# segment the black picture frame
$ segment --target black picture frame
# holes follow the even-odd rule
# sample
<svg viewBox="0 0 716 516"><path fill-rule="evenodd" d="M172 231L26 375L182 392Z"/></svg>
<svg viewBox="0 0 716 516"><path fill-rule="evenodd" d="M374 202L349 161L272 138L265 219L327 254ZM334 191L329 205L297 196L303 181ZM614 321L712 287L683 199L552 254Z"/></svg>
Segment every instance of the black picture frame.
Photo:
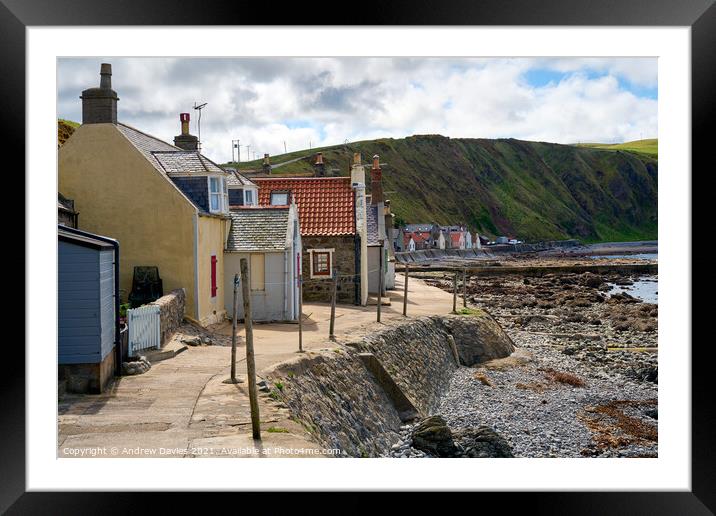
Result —
<svg viewBox="0 0 716 516"><path fill-rule="evenodd" d="M343 25L348 21L357 25L500 25L603 26L691 26L692 114L692 171L702 167L707 174L711 147L709 128L716 100L716 7L713 0L603 0L554 0L538 4L536 0L459 0L430 3L424 1L362 2L353 13L337 10L335 3L287 3L277 4L236 1L212 2L164 0L0 0L0 34L3 143L24 161L26 26L76 25L246 25L261 24L268 20L273 25ZM531 514L712 514L716 507L716 454L710 361L706 359L704 347L692 347L692 490L688 492L632 492L508 493L508 497L518 503L529 503ZM133 493L25 493L25 353L21 346L5 346L4 361L14 364L0 375L2 455L0 459L0 513L23 514L39 512L112 514L133 511L140 503ZM175 493L171 507L183 507L187 497ZM498 494L482 493L479 502L483 508ZM692 271L701 265L700 259L692 255ZM703 311L692 299L693 315ZM699 192L692 186L697 175L691 174L692 192ZM220 498L214 498L215 508L220 508ZM123 488L118 478L117 490ZM699 233L692 227L692 236Z"/></svg>

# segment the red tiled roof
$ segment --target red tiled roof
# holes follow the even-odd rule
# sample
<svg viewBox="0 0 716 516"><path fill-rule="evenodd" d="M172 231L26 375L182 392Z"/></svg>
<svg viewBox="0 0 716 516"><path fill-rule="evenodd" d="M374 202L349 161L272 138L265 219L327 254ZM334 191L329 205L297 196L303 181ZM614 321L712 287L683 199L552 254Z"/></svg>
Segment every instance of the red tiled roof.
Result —
<svg viewBox="0 0 716 516"><path fill-rule="evenodd" d="M406 232L404 235L404 244L408 246L411 236L416 245L422 243L426 241L430 238L430 232L428 231L425 232L418 231L414 232Z"/></svg>
<svg viewBox="0 0 716 516"><path fill-rule="evenodd" d="M355 221L354 194L349 177L333 177L315 178L254 178L253 182L259 187L259 205L265 206L270 205L271 191L289 191L297 206L302 236L328 236L351 235L355 234Z"/></svg>

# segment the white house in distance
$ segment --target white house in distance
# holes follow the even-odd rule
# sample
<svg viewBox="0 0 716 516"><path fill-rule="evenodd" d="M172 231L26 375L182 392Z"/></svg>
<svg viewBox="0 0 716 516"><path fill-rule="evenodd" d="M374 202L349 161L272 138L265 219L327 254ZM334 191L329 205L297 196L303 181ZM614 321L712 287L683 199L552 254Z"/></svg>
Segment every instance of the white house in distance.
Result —
<svg viewBox="0 0 716 516"><path fill-rule="evenodd" d="M230 210L231 224L224 255L225 303L227 316L233 318L233 285L235 273L240 275L240 258L248 258L252 319L258 321L297 321L299 316L299 279L302 263L301 259L302 247L299 222L296 205L292 203L285 206L239 206ZM238 319L244 318L242 293L239 289L238 300Z"/></svg>

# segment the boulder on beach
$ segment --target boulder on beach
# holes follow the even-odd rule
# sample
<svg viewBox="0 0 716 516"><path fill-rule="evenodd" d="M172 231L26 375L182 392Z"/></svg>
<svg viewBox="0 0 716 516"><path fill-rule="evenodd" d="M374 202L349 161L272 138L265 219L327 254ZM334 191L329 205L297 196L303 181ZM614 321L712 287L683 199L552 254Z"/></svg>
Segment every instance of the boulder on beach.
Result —
<svg viewBox="0 0 716 516"><path fill-rule="evenodd" d="M495 319L486 310L480 310L466 316L447 316L442 318L442 323L454 338L461 365L470 366L490 360L509 356L515 349L514 343Z"/></svg>
<svg viewBox="0 0 716 516"><path fill-rule="evenodd" d="M424 419L413 428L412 435L413 447L424 452L441 457L454 457L458 451L454 443L451 431L447 425L445 419L438 415L434 415Z"/></svg>
<svg viewBox="0 0 716 516"><path fill-rule="evenodd" d="M487 458L513 457L513 452L508 442L499 434L490 427L483 425L473 428L461 428L452 432L443 417L438 414L422 419L412 430L412 446L430 455L445 458L454 457Z"/></svg>
<svg viewBox="0 0 716 516"><path fill-rule="evenodd" d="M514 456L511 447L505 439L493 429L483 424L476 428L467 428L455 430L453 433L454 440L463 451L463 456L473 458L505 458Z"/></svg>

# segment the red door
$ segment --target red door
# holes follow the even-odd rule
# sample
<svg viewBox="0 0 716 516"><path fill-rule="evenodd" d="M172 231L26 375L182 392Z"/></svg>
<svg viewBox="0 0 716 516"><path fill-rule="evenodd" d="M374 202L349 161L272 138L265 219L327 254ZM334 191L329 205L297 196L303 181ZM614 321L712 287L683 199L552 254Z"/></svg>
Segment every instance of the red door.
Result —
<svg viewBox="0 0 716 516"><path fill-rule="evenodd" d="M217 276L216 272L217 266L217 258L214 254L211 257L211 297L216 297L217 289Z"/></svg>

